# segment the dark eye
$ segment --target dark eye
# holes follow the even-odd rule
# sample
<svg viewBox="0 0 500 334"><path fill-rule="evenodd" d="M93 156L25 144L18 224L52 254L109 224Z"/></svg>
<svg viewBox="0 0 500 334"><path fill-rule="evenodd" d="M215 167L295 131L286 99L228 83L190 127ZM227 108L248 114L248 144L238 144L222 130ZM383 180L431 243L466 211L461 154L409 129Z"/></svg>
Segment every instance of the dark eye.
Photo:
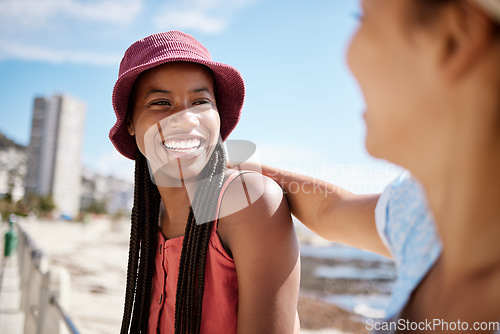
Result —
<svg viewBox="0 0 500 334"><path fill-rule="evenodd" d="M167 100L157 100L159 101L154 101L150 102L150 105L161 106L171 106L171 103Z"/></svg>
<svg viewBox="0 0 500 334"><path fill-rule="evenodd" d="M212 103L208 100L204 100L206 99L202 100L197 100L193 102L193 105L200 105Z"/></svg>

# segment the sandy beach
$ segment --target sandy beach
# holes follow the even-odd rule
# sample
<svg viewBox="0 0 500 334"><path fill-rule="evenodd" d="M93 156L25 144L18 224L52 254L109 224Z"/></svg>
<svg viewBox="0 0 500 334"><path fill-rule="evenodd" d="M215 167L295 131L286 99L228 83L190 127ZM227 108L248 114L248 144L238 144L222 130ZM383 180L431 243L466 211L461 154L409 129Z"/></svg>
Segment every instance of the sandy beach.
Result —
<svg viewBox="0 0 500 334"><path fill-rule="evenodd" d="M23 221L23 225L38 245L49 256L51 264L65 267L71 276L71 298L68 311L82 333L103 334L118 333L122 317L128 249L129 229L129 221L110 222L104 219L95 218L88 223ZM336 334L341 333L367 333L365 326L365 318L357 312L341 308L328 300L327 296L342 295L353 295L368 296L372 294L386 294L388 289L385 281L346 278L342 279L334 279L317 275L319 269L329 266L341 265L343 261L318 257L302 256L302 268L301 289L298 307L302 333ZM377 264L361 261L354 265L364 267Z"/></svg>

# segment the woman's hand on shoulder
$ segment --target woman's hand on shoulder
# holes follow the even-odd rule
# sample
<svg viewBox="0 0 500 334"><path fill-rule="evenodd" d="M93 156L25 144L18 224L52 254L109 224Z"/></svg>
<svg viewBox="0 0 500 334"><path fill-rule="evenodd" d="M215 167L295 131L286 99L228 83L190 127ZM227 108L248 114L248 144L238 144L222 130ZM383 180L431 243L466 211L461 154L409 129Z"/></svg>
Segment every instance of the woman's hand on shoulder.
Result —
<svg viewBox="0 0 500 334"><path fill-rule="evenodd" d="M281 188L273 180L256 173L244 173L236 178L229 186L224 195L221 207L221 217L218 231L224 245L232 255L234 260L238 279L239 298L238 313L238 333L293 333L299 328L296 313L300 276L299 248L289 209Z"/></svg>

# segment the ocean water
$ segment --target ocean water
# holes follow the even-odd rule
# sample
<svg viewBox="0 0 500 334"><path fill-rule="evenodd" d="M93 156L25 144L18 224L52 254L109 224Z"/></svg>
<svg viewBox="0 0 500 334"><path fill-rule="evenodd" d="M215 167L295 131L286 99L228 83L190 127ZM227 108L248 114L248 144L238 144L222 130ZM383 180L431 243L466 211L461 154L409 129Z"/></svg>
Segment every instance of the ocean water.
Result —
<svg viewBox="0 0 500 334"><path fill-rule="evenodd" d="M344 265L338 265L336 266L319 266L314 272L314 276L323 278L334 279L350 279L373 280L391 280L395 279L395 274L393 271L383 267L379 268L360 268L352 266Z"/></svg>
<svg viewBox="0 0 500 334"><path fill-rule="evenodd" d="M388 305L392 283L396 277L396 271L392 260L371 252L366 251L347 246L339 243L333 243L319 246L308 244L302 244L300 248L302 257L310 257L336 260L332 265L324 264L317 266L313 272L314 276L319 278L364 281L373 281L379 291L371 294L335 294L317 293L316 297L359 315L359 320L362 321L367 318L378 319L385 317L385 310Z"/></svg>
<svg viewBox="0 0 500 334"><path fill-rule="evenodd" d="M361 260L379 262L384 262L389 263L393 261L383 256L367 251L348 246L340 243L332 243L318 246L313 244L305 243L300 246L301 255L304 256L333 259L352 260Z"/></svg>

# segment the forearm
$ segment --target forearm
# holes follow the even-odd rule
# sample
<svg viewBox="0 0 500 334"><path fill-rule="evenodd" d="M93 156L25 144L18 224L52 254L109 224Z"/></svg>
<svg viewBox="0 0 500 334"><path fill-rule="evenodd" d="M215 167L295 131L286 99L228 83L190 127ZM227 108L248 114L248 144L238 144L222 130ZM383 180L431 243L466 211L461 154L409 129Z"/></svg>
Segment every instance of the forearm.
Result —
<svg viewBox="0 0 500 334"><path fill-rule="evenodd" d="M353 195L342 188L327 182L314 178L283 170L268 166L262 165L262 173L277 182L285 192L292 214L311 230L325 238L331 240L335 229L334 222L337 221L335 215L337 212L331 208L339 207L343 199ZM326 216L326 212L330 212L330 216Z"/></svg>
<svg viewBox="0 0 500 334"><path fill-rule="evenodd" d="M290 209L294 216L315 233L328 240L341 242L352 246L369 250L387 256L391 256L380 238L376 228L374 211L379 195L356 195L336 185L314 178L282 170L268 166L262 165L262 173L271 178L280 185L286 194Z"/></svg>

